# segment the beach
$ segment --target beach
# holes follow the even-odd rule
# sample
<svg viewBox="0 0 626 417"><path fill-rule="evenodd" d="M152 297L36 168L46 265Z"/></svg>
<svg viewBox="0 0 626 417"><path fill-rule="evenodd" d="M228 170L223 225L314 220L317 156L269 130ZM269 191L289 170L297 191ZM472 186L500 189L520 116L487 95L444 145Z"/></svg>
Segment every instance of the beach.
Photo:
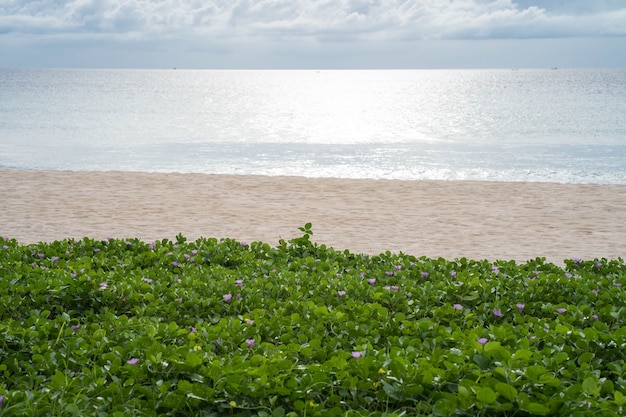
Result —
<svg viewBox="0 0 626 417"><path fill-rule="evenodd" d="M27 244L71 238L138 238L147 242L174 238L180 233L190 241L202 237L232 238L247 242L262 241L271 245L302 235L298 228L310 221L313 225L312 241L355 253L377 254L387 251L430 257L525 261L539 257L558 263L571 258L591 259L624 257L626 249L626 185L567 184L528 182L409 181L159 173L0 170L0 235Z"/></svg>

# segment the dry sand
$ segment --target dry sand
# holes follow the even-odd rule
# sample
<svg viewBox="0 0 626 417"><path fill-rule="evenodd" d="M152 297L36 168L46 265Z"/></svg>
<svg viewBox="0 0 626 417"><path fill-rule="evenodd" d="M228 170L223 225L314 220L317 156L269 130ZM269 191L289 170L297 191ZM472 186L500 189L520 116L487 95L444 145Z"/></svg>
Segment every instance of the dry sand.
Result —
<svg viewBox="0 0 626 417"><path fill-rule="evenodd" d="M534 183L360 180L190 174L169 174L110 172L26 171L0 170L0 235L13 238L24 244L70 238L137 237L145 241L167 238L172 240L179 232L191 240L201 237L229 237L248 242L261 240L275 246L281 238L288 239L302 235L298 228L308 222L313 222L313 241L359 253L403 252L417 256L525 261L540 256L557 263L567 258L617 258L626 255L626 185L583 185Z"/></svg>

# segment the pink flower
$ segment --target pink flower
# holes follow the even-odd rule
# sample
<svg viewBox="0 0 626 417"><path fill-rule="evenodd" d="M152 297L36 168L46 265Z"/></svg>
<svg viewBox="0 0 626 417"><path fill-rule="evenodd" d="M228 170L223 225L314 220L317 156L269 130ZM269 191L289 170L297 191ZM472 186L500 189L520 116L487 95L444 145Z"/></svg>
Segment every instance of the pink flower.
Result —
<svg viewBox="0 0 626 417"><path fill-rule="evenodd" d="M340 290L339 292L338 290L338 295L339 297L343 297L346 293L346 291Z"/></svg>
<svg viewBox="0 0 626 417"><path fill-rule="evenodd" d="M357 359L361 357L362 356L362 352L358 351L353 351L351 354L352 358Z"/></svg>
<svg viewBox="0 0 626 417"><path fill-rule="evenodd" d="M196 333L197 331L197 329L196 328L192 326L190 329L191 334L192 333Z"/></svg>
<svg viewBox="0 0 626 417"><path fill-rule="evenodd" d="M375 285L376 281L376 279L369 279L368 282L370 285Z"/></svg>
<svg viewBox="0 0 626 417"><path fill-rule="evenodd" d="M563 313L567 311L565 308L558 308L555 310L559 313Z"/></svg>
<svg viewBox="0 0 626 417"><path fill-rule="evenodd" d="M127 361L127 364L132 365L136 365L138 363L139 359L137 358L132 358Z"/></svg>
<svg viewBox="0 0 626 417"><path fill-rule="evenodd" d="M463 310L464 307L460 304L454 304L453 306L455 310Z"/></svg>
<svg viewBox="0 0 626 417"><path fill-rule="evenodd" d="M525 307L525 304L518 303L517 305L516 303L516 306L519 312L522 312Z"/></svg>
<svg viewBox="0 0 626 417"><path fill-rule="evenodd" d="M255 342L255 340L253 339L246 339L245 342L247 343L247 347L250 349L254 346Z"/></svg>
<svg viewBox="0 0 626 417"><path fill-rule="evenodd" d="M488 339L486 338L480 338L476 341L480 344L483 345L487 343L488 341Z"/></svg>
<svg viewBox="0 0 626 417"><path fill-rule="evenodd" d="M176 261L174 261L170 264L172 264L172 266L176 268L179 267L179 263Z"/></svg>
<svg viewBox="0 0 626 417"><path fill-rule="evenodd" d="M238 286L243 286L243 280L241 279L239 279L235 281L235 285Z"/></svg>
<svg viewBox="0 0 626 417"><path fill-rule="evenodd" d="M232 298L232 295L230 294L225 294L224 293L223 298L225 302L230 302Z"/></svg>
<svg viewBox="0 0 626 417"><path fill-rule="evenodd" d="M450 275L451 278L455 278L457 274L456 271L452 271L451 270Z"/></svg>
<svg viewBox="0 0 626 417"><path fill-rule="evenodd" d="M502 310L496 309L493 310L493 315L496 317L501 317L503 315L501 311Z"/></svg>

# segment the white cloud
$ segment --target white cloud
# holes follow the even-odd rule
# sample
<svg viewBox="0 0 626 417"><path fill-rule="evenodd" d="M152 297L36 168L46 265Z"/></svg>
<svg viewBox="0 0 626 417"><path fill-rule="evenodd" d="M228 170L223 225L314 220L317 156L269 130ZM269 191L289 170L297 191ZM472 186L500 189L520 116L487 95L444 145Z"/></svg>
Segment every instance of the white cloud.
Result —
<svg viewBox="0 0 626 417"><path fill-rule="evenodd" d="M239 38L308 38L357 40L362 39L408 39L483 38L577 36L626 35L626 7L619 9L614 1L594 2L529 1L517 2L509 0L319 0L218 0L210 2L198 0L74 0L65 2L53 1L12 0L4 2L0 9L0 33L17 32L38 34L46 32L87 33L146 33L147 37L199 34ZM589 7L581 9L584 13L577 14L575 7L591 3L596 5L590 13ZM605 4L600 10L598 4Z"/></svg>
<svg viewBox="0 0 626 417"><path fill-rule="evenodd" d="M349 66L351 61L356 66L382 66L389 60L399 66L427 65L411 51L417 51L443 66L455 59L474 59L479 50L496 51L487 41L561 39L626 39L626 3L622 0L281 0L1 0L0 5L0 65L29 65L45 56L49 65L108 65L106 59L122 61L128 66L159 65L172 61L207 66L249 67L254 66ZM473 47L471 57L463 50L472 41L483 42L480 48ZM611 47L606 56L614 55L620 43L604 42ZM437 48L448 54L444 60L436 60ZM457 51L441 47L443 42L461 49ZM507 48L498 48L497 57ZM434 42L430 47L424 42ZM528 62L535 62L531 55Z"/></svg>

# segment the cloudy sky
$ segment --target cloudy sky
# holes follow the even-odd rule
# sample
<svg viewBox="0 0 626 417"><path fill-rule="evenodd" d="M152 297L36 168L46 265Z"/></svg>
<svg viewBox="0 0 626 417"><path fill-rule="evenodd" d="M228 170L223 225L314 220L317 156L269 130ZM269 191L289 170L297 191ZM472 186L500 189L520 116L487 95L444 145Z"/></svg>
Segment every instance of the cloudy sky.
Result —
<svg viewBox="0 0 626 417"><path fill-rule="evenodd" d="M0 67L193 68L429 68L626 67L626 0L214 0L0 0Z"/></svg>

